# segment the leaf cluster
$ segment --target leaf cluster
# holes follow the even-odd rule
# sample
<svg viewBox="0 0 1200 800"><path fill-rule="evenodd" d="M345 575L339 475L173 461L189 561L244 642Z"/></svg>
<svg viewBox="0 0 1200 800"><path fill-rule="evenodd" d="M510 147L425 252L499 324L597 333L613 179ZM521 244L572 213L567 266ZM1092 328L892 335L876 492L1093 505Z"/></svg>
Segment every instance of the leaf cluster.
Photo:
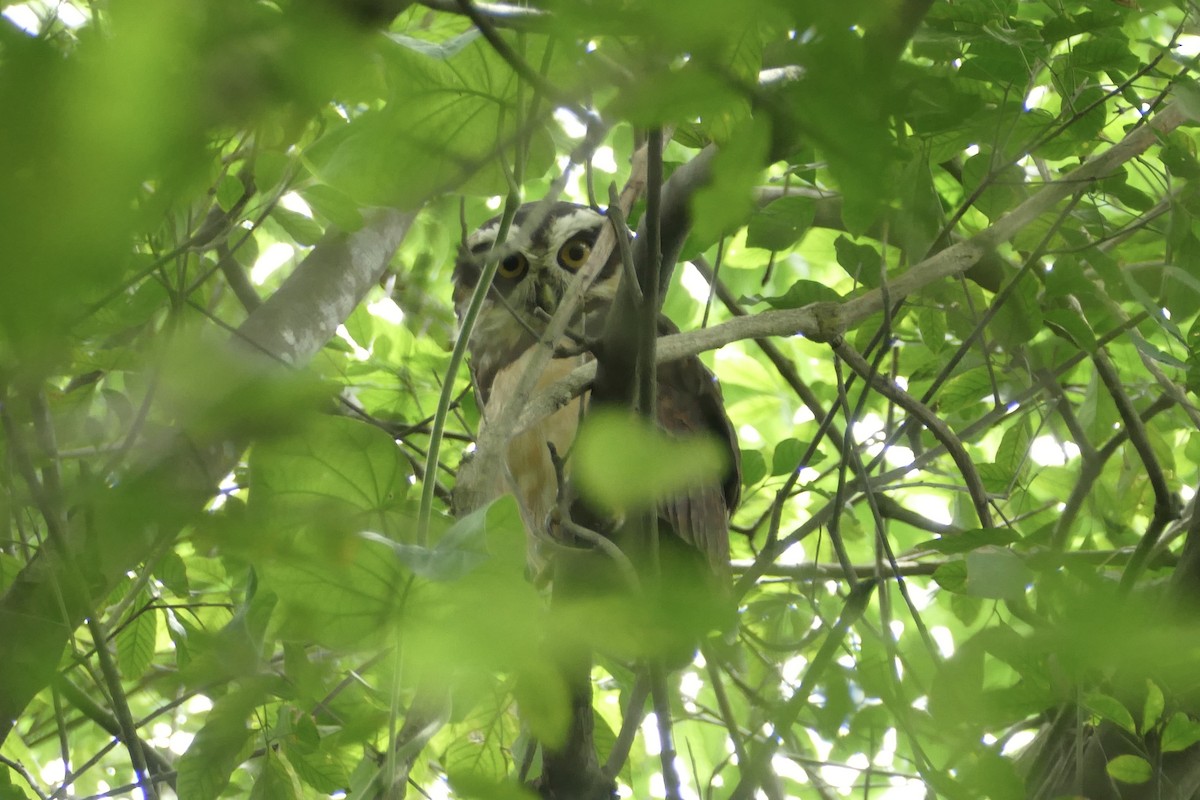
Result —
<svg viewBox="0 0 1200 800"><path fill-rule="evenodd" d="M541 766L537 742L556 742L570 723L569 688L548 664L580 639L605 653L592 675L600 762L621 751L622 726L644 714L637 662L675 651L679 630L702 616L667 594L554 609L527 561L529 531L511 497L454 520L448 499L481 417L465 371L451 372L453 260L466 231L495 214L504 197L596 199L627 180L648 128L667 132L666 173L711 156L707 180L691 190L690 231L662 307L698 353L718 328L725 346L703 356L719 378L741 448L743 501L732 521L735 618L669 681L683 797L1140 797L1184 784L1200 749L1195 687L1200 416L1200 239L1192 8L1168 2L675 2L477 4L135 0L9 3L0 22L0 725L0 797L168 793L185 798L368 796L401 777L426 797L523 798ZM570 455L586 490L616 509L635 508L724 468L709 447L665 441L610 420ZM612 771L632 797L658 796L664 769L647 736ZM817 309L840 324L830 336L803 338L785 323ZM970 260L934 276L929 266L944 252L971 252ZM438 500L425 537L419 495L428 485ZM1096 158L1111 158L1110 172L1076 180Z"/></svg>

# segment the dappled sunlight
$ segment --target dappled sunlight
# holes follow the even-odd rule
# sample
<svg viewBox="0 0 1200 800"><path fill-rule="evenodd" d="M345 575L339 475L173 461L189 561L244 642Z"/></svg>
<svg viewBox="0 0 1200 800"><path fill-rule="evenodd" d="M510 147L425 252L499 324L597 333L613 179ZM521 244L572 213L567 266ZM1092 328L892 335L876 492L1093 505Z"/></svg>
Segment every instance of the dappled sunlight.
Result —
<svg viewBox="0 0 1200 800"><path fill-rule="evenodd" d="M443 800L795 798L1056 797L1117 785L1125 797L1164 796L1197 768L1200 721L1189 700L1200 655L1194 564L1200 431L1200 212L1187 193L1200 176L1191 11L1177 3L917 3L910 15L886 3L445 3L21 0L0 10L0 241L0 783L30 797L358 797L399 793ZM613 239L617 208L639 237Z"/></svg>

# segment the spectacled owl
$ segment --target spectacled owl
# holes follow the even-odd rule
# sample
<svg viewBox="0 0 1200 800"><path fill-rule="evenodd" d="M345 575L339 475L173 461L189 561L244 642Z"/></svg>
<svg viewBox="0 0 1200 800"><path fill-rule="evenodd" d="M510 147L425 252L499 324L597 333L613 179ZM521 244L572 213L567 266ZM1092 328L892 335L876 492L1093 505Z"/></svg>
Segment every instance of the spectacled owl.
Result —
<svg viewBox="0 0 1200 800"><path fill-rule="evenodd" d="M482 415L482 427L515 390L540 337L574 276L586 263L607 217L587 206L558 201L540 223L536 222L535 202L517 209L507 240L520 243L520 248L503 258L467 343L469 363ZM729 468L723 479L663 498L658 505L658 518L682 542L700 552L718 577L729 574L728 520L739 494L738 448L715 377L695 356L659 365L657 372L657 424L673 436L711 435L727 447ZM560 494L549 444L561 456L567 456L589 399L586 393L509 441L506 456L507 475L486 476L491 485L483 493L492 498L511 490L517 497L527 526L538 535L551 535L546 524ZM588 290L570 326L571 341L556 344L569 346L595 339L602 333L623 273L616 248ZM461 321L501 224L497 216L469 235L458 258L454 274L454 302ZM551 359L537 381L535 392L556 382L592 356L584 355ZM659 321L659 335L677 331L664 316ZM569 477L569 457L564 468Z"/></svg>

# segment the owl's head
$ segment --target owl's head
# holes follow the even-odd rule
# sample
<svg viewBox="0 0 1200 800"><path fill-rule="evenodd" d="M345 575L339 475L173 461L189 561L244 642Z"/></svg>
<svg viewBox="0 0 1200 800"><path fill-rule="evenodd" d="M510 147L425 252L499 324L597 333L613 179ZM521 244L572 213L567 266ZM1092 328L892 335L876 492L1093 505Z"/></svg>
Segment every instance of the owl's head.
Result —
<svg viewBox="0 0 1200 800"><path fill-rule="evenodd" d="M557 201L539 223L535 218L536 203L526 204L517 210L506 241L518 247L504 257L473 329L469 346L472 365L486 393L492 375L533 344L558 306L572 277L586 264L606 218L590 207ZM497 236L501 217L492 218L468 237L456 263L454 297L456 311L461 321L481 273L483 263ZM572 323L573 332L581 336L597 335L613 296L619 271L613 258L588 291L581 314Z"/></svg>

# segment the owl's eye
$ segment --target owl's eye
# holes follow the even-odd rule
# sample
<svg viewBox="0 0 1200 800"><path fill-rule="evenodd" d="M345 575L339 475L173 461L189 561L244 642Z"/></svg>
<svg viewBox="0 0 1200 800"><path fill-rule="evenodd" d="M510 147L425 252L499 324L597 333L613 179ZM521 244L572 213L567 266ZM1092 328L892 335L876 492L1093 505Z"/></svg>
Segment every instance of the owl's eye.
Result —
<svg viewBox="0 0 1200 800"><path fill-rule="evenodd" d="M524 275L528 267L528 260L524 254L518 252L510 255L503 259L498 268L498 276L508 279L514 279L519 278Z"/></svg>
<svg viewBox="0 0 1200 800"><path fill-rule="evenodd" d="M587 261L592 249L592 245L588 238L581 236L577 236L567 241L560 249L557 256L558 264L568 270L574 272L580 269Z"/></svg>

